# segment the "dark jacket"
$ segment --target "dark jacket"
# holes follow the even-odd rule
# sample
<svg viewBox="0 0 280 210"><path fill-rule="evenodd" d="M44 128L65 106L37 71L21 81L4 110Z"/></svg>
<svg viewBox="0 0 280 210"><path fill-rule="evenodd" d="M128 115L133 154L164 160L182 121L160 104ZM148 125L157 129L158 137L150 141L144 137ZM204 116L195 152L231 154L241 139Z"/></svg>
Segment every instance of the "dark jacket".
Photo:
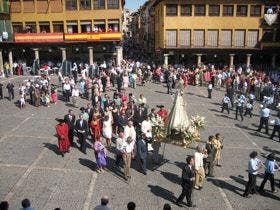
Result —
<svg viewBox="0 0 280 210"><path fill-rule="evenodd" d="M64 116L64 120L67 125L68 125L69 129L74 129L75 127L75 115L72 115L72 119L70 120L69 114L68 114Z"/></svg>
<svg viewBox="0 0 280 210"><path fill-rule="evenodd" d="M193 183L192 179L195 175L193 167L191 168L190 169L189 165L185 164L187 165L183 168L182 173L182 180L181 184L183 187L188 186L192 186L193 184Z"/></svg>
<svg viewBox="0 0 280 210"><path fill-rule="evenodd" d="M215 160L214 159L215 149L213 144L210 144L209 142L207 143L206 144L207 155L208 155L206 159L207 162L211 162Z"/></svg>
<svg viewBox="0 0 280 210"><path fill-rule="evenodd" d="M140 159L146 159L148 154L147 144L145 140L145 144L142 139L138 141L137 144L138 156L139 154Z"/></svg>

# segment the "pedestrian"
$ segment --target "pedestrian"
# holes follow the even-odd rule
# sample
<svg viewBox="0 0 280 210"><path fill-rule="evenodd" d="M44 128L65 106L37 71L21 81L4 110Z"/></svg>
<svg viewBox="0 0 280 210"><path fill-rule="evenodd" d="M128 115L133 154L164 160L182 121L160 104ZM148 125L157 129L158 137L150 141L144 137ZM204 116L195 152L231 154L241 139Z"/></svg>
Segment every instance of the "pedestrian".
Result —
<svg viewBox="0 0 280 210"><path fill-rule="evenodd" d="M65 100L66 102L70 102L71 90L71 86L69 82L69 79L67 78L66 77L65 82L63 86L63 91L65 96Z"/></svg>
<svg viewBox="0 0 280 210"><path fill-rule="evenodd" d="M70 142L69 143L68 132L68 126L63 119L58 119L59 124L57 125L56 126L56 130L58 138L58 144L59 152L61 153L62 157L64 157L64 153L69 152Z"/></svg>
<svg viewBox="0 0 280 210"><path fill-rule="evenodd" d="M68 114L65 115L64 118L65 123L68 125L68 136L70 143L71 146L74 146L74 140L73 142L74 137L75 121L75 115L74 115L72 110L70 108L68 111Z"/></svg>
<svg viewBox="0 0 280 210"><path fill-rule="evenodd" d="M86 153L86 139L88 131L88 123L85 119L84 121L84 117L83 113L80 113L79 118L76 122L75 128L77 132L77 134L79 141L80 145L80 149L85 155Z"/></svg>
<svg viewBox="0 0 280 210"><path fill-rule="evenodd" d="M268 179L270 180L271 188L272 193L276 193L279 191L275 189L275 187L274 176L275 172L280 171L280 168L278 164L276 163L275 159L275 155L276 154L272 153L267 156L267 159L265 163L265 173L264 178L260 186L259 191L261 193L265 193L264 188L265 185Z"/></svg>
<svg viewBox="0 0 280 210"><path fill-rule="evenodd" d="M122 150L122 154L124 165L124 179L127 180L130 178L131 178L130 173L131 159L132 159L134 154L133 151L134 147L134 143L131 137L129 137L123 142L121 152Z"/></svg>
<svg viewBox="0 0 280 210"><path fill-rule="evenodd" d="M22 208L19 210L33 210L35 209L31 207L31 204L29 199L26 199L22 200L22 201L21 205L22 203Z"/></svg>
<svg viewBox="0 0 280 210"><path fill-rule="evenodd" d="M258 154L256 151L254 151L249 154L250 159L248 163L248 179L249 179L246 185L245 191L244 192L242 196L248 198L250 193L253 194L257 192L256 187L256 179L260 169L261 169L263 165L261 161L257 158Z"/></svg>
<svg viewBox="0 0 280 210"><path fill-rule="evenodd" d="M106 139L106 143L107 149L110 149L111 145L112 131L113 133L112 128L112 119L109 119L111 118L107 115L105 115L103 123L103 129L102 133L105 139Z"/></svg>
<svg viewBox="0 0 280 210"><path fill-rule="evenodd" d="M10 82L12 81L9 81L6 87L8 91L8 94L9 96L8 97L10 102L13 98L14 100L14 87L13 83Z"/></svg>
<svg viewBox="0 0 280 210"><path fill-rule="evenodd" d="M104 143L105 145L104 139L102 137L98 137L94 144L94 148L96 160L97 169L95 170L99 173L103 172L105 170L103 170L106 166L107 165L106 158L106 149Z"/></svg>
<svg viewBox="0 0 280 210"><path fill-rule="evenodd" d="M170 204L166 203L165 203L163 207L163 210L171 210L171 208Z"/></svg>
<svg viewBox="0 0 280 210"><path fill-rule="evenodd" d="M3 85L0 81L0 99L3 99Z"/></svg>
<svg viewBox="0 0 280 210"><path fill-rule="evenodd" d="M9 208L9 203L6 201L2 201L0 204L0 210L8 210Z"/></svg>
<svg viewBox="0 0 280 210"><path fill-rule="evenodd" d="M211 99L212 97L212 92L213 86L212 82L209 82L207 90L208 90L208 98Z"/></svg>
<svg viewBox="0 0 280 210"><path fill-rule="evenodd" d="M198 150L194 153L194 158L195 176L195 183L194 188L198 190L202 189L204 183L205 175L205 171L203 165L203 159L207 157L206 156L204 153L203 147L200 145L198 145L196 149Z"/></svg>
<svg viewBox="0 0 280 210"><path fill-rule="evenodd" d="M217 165L215 166L221 167L220 161L221 157L221 151L223 148L223 139L221 137L220 133L216 133L215 136L214 141L213 139L213 144L215 148L214 163Z"/></svg>
<svg viewBox="0 0 280 210"><path fill-rule="evenodd" d="M136 204L133 202L129 202L127 205L127 210L135 210L136 208Z"/></svg>
<svg viewBox="0 0 280 210"><path fill-rule="evenodd" d="M98 138L100 135L100 119L99 121L98 116L94 115L93 114L93 119L91 120L89 125L90 129L90 133L92 137L93 142L95 142Z"/></svg>
<svg viewBox="0 0 280 210"><path fill-rule="evenodd" d="M122 150L125 139L124 137L124 133L122 132L120 132L117 139L116 140L116 157L115 164L118 168L120 163L120 162L122 158Z"/></svg>
<svg viewBox="0 0 280 210"><path fill-rule="evenodd" d="M229 107L230 99L226 93L222 101L222 108L221 113L225 112L224 111L224 109L226 109L229 115L229 112L230 114Z"/></svg>
<svg viewBox="0 0 280 210"><path fill-rule="evenodd" d="M265 133L268 134L268 125L270 113L270 109L267 108L266 105L261 105L260 116L260 122L259 126L257 130L259 132L261 132L262 127L265 126Z"/></svg>
<svg viewBox="0 0 280 210"><path fill-rule="evenodd" d="M147 142L146 141L147 138L145 134L143 133L141 134L141 138L137 143L137 148L140 161L142 173L145 175L147 175L146 163L148 154Z"/></svg>
<svg viewBox="0 0 280 210"><path fill-rule="evenodd" d="M188 156L186 159L186 160L187 163L183 169L182 173L181 184L182 188L182 192L176 201L176 204L181 207L182 207L181 203L183 200L185 196L186 198L188 207L192 207L192 191L193 185L195 178L194 164L194 160L192 156Z"/></svg>
<svg viewBox="0 0 280 210"><path fill-rule="evenodd" d="M246 109L244 115L244 116L249 115L250 117L251 118L252 118L252 114L253 106L249 101L246 103Z"/></svg>
<svg viewBox="0 0 280 210"><path fill-rule="evenodd" d="M212 135L208 137L208 142L206 144L206 153L207 155L206 160L204 166L205 173L207 170L207 172L206 176L210 177L214 177L213 172L214 174L214 163L215 153L215 149L213 141L214 141L214 135L213 137Z"/></svg>
<svg viewBox="0 0 280 210"><path fill-rule="evenodd" d="M254 92L252 91L250 91L249 98L249 103L253 105L255 97Z"/></svg>
<svg viewBox="0 0 280 210"><path fill-rule="evenodd" d="M278 133L279 143L280 141L280 112L278 112L277 117L274 121L271 122L274 124L274 125L272 133L270 137L270 139L273 139L274 137L276 132Z"/></svg>
<svg viewBox="0 0 280 210"><path fill-rule="evenodd" d="M94 209L95 210L111 210L111 209L107 207L108 202L109 204L109 200L108 196L103 196L101 199L101 205L96 206Z"/></svg>
<svg viewBox="0 0 280 210"><path fill-rule="evenodd" d="M79 96L79 90L77 86L73 86L75 87L72 89L72 94L71 94L73 106L76 107L77 107L77 100Z"/></svg>
<svg viewBox="0 0 280 210"><path fill-rule="evenodd" d="M237 98L237 100L235 102L236 106L236 110L235 119L238 120L238 114L240 115L241 119L242 122L243 120L243 107L244 101L242 95L238 95Z"/></svg>

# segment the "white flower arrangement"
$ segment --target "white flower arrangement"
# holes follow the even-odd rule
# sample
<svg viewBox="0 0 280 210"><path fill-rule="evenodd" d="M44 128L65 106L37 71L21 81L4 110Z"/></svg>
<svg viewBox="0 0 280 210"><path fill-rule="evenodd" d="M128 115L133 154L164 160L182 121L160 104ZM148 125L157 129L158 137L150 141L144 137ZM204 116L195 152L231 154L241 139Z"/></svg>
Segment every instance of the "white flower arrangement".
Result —
<svg viewBox="0 0 280 210"><path fill-rule="evenodd" d="M192 116L191 119L191 125L197 128L198 129L200 129L204 127L205 125L205 117L202 117L198 115L194 115L196 116Z"/></svg>

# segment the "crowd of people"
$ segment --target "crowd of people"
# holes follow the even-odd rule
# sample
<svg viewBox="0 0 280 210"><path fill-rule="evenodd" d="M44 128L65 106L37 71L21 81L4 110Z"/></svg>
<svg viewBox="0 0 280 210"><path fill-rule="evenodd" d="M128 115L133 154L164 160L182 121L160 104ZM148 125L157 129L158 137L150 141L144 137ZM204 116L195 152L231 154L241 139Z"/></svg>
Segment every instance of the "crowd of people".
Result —
<svg viewBox="0 0 280 210"><path fill-rule="evenodd" d="M230 114L230 108L235 109L235 118L241 117L242 122L245 116L252 116L255 100L261 101L259 132L264 125L268 135L268 128L270 109L277 108L279 100L279 75L272 73L268 74L249 68L228 68L218 69L213 65L203 65L194 68L177 65L157 66L153 63L144 63L136 61L124 60L121 66L100 66L97 74L75 65L73 71L66 75L59 72L59 86L50 84L50 77L43 75L32 80L24 81L19 88L19 107L24 108L27 98L31 105L38 106L43 105L48 106L52 103L56 103L59 97L59 89L62 93L61 98L68 104L72 104L75 108L79 107L80 98L87 100L85 106L80 107L80 112L77 120L71 108L63 119L56 119L60 122L56 126L59 149L63 157L73 147L77 147L86 155L88 147L87 141L91 143L91 147L94 151L96 160L96 173L102 173L107 167L107 151L115 152L115 166L118 171L122 165L123 177L127 182L131 179L130 169L132 160L138 159L141 171L146 176L147 172L147 159L149 152L152 152L154 164L159 164L159 151L160 143L154 140L155 130L159 122L167 123L168 111L162 104L151 108L143 92L136 98L132 93L128 93L128 87L135 88L139 85L144 86L148 81L166 85L168 94L174 94L177 89L186 88L190 85L207 87L208 96L211 100L213 91L219 91L224 87L226 92L221 105L223 113L225 109ZM215 136L210 136L204 148L200 144L193 156L187 157L185 166L182 173L182 193L175 202L180 206L185 196L189 207L193 206L191 196L193 187L199 191L203 188L205 173L210 177L214 177L214 166L221 167L221 153L223 146L223 139L218 132ZM260 161L256 160L256 153L250 155L251 159L249 163L249 181L245 189L244 197L255 190L256 175L262 165ZM276 170L270 170L272 162L265 165L265 177L260 189L263 193L263 188L267 178L273 183L273 175ZM273 122L274 128L270 138L274 138L276 132L278 132L280 142L280 114ZM14 85L9 81L7 88L10 101L14 98ZM112 148L112 140L115 140L115 149ZM270 155L268 161L276 161ZM272 183L272 192L277 192ZM279 167L275 162L275 168L279 171ZM1 83L0 96L3 96Z"/></svg>

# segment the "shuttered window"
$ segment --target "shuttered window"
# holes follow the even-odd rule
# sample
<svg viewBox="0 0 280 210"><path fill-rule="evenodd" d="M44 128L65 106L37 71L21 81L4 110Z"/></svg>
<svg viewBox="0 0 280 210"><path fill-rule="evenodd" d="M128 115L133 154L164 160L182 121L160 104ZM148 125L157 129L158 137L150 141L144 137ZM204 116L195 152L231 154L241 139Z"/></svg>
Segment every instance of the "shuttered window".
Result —
<svg viewBox="0 0 280 210"><path fill-rule="evenodd" d="M166 30L166 47L177 47L177 30Z"/></svg>
<svg viewBox="0 0 280 210"><path fill-rule="evenodd" d="M20 0L10 0L10 12L13 13L20 13L21 11L21 4Z"/></svg>
<svg viewBox="0 0 280 210"><path fill-rule="evenodd" d="M207 43L208 47L217 47L218 45L218 30L208 30L208 39Z"/></svg>
<svg viewBox="0 0 280 210"><path fill-rule="evenodd" d="M247 45L248 47L255 48L257 46L258 42L258 30L249 30L248 32L248 36Z"/></svg>
<svg viewBox="0 0 280 210"><path fill-rule="evenodd" d="M37 13L47 13L48 11L48 1L46 0L38 0L37 3Z"/></svg>
<svg viewBox="0 0 280 210"><path fill-rule="evenodd" d="M50 3L50 9L52 13L59 13L63 12L63 5L61 0L51 0Z"/></svg>
<svg viewBox="0 0 280 210"><path fill-rule="evenodd" d="M194 47L204 47L204 30L194 30Z"/></svg>
<svg viewBox="0 0 280 210"><path fill-rule="evenodd" d="M33 0L27 0L23 1L23 12L26 13L34 13L35 11L35 5Z"/></svg>
<svg viewBox="0 0 280 210"><path fill-rule="evenodd" d="M236 30L235 33L235 47L244 47L245 45L245 30Z"/></svg>
<svg viewBox="0 0 280 210"><path fill-rule="evenodd" d="M222 30L221 35L221 46L224 47L231 47L232 43L232 31L230 30Z"/></svg>
<svg viewBox="0 0 280 210"><path fill-rule="evenodd" d="M191 43L191 30L180 30L180 46L183 47L190 47Z"/></svg>

